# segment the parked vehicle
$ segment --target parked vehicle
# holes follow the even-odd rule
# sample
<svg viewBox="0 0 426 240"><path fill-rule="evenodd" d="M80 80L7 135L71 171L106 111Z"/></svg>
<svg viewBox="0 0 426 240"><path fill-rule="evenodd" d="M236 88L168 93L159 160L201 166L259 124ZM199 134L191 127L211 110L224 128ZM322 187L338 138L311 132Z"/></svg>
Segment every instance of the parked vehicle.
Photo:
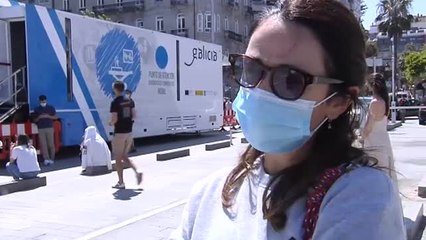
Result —
<svg viewBox="0 0 426 240"><path fill-rule="evenodd" d="M369 105L373 98L372 96L364 96L359 98L360 105L355 108L352 113L355 114L354 120L355 122L355 127L358 128L362 128L365 126L368 112Z"/></svg>

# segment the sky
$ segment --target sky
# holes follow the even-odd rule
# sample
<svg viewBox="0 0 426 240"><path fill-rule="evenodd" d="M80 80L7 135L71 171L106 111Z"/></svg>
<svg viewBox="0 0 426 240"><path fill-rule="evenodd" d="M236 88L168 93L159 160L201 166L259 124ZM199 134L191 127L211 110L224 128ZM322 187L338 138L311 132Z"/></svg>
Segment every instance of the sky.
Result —
<svg viewBox="0 0 426 240"><path fill-rule="evenodd" d="M368 8L364 16L363 17L363 24L366 29L369 29L375 18L377 14L377 5L379 2L379 0L364 0L364 1ZM421 14L426 15L426 0L413 0L410 13L413 15Z"/></svg>

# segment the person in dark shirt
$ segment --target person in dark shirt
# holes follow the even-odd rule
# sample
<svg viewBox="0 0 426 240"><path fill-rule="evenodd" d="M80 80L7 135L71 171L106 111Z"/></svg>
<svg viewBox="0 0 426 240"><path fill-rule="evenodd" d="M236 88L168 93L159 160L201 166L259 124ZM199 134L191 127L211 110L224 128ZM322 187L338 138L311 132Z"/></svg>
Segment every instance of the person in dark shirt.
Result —
<svg viewBox="0 0 426 240"><path fill-rule="evenodd" d="M127 89L125 91L125 95L132 103L134 106L134 102L132 98L131 97L132 93L131 90ZM132 137L132 141L131 146L129 152L132 153L136 152L137 151L134 144L134 140Z"/></svg>
<svg viewBox="0 0 426 240"><path fill-rule="evenodd" d="M41 150L44 160L44 165L54 164L55 153L54 134L54 122L57 118L55 108L52 106L47 104L47 97L44 95L39 95L39 106L34 109L34 119L33 119L36 124L38 128L38 133L40 144Z"/></svg>
<svg viewBox="0 0 426 240"><path fill-rule="evenodd" d="M116 168L118 176L118 183L113 188L124 189L125 187L123 176L123 164L126 163L130 165L135 172L138 185L142 182L142 172L139 173L135 165L128 157L128 153L130 149L132 140L132 132L133 120L135 116L135 105L133 101L127 97L123 95L125 84L121 81L115 81L113 85L113 90L116 98L112 101L110 109L111 117L110 125L114 127L114 135L112 141L112 150L116 163Z"/></svg>

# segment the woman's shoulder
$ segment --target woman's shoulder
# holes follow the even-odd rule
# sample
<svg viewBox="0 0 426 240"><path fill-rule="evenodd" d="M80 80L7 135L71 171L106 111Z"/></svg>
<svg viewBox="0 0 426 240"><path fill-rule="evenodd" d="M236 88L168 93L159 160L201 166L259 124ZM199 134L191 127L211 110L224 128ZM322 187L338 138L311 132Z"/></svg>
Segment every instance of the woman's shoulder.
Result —
<svg viewBox="0 0 426 240"><path fill-rule="evenodd" d="M341 176L330 189L329 194L338 194L342 192L347 192L351 193L355 195L356 192L363 193L364 196L370 194L379 197L387 198L383 194L388 196L397 193L393 180L382 170L374 167L363 166L359 166L349 171Z"/></svg>
<svg viewBox="0 0 426 240"><path fill-rule="evenodd" d="M204 195L208 195L213 194L219 190L221 191L224 184L228 175L232 170L232 168L228 167L226 167L218 170L210 174L194 184L191 195L192 198L200 198L204 196Z"/></svg>
<svg viewBox="0 0 426 240"><path fill-rule="evenodd" d="M393 182L387 174L380 170L370 167L359 167L343 175L334 183L325 196L320 208L319 217L315 231L314 238L325 239L345 239L349 240L356 239L404 239L405 233L401 202L398 191Z"/></svg>

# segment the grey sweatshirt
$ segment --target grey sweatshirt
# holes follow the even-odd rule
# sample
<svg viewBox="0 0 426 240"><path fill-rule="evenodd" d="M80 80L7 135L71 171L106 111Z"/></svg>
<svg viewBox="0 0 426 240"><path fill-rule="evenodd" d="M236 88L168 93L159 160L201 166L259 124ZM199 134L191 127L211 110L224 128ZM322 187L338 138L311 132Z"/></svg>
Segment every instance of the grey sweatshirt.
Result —
<svg viewBox="0 0 426 240"><path fill-rule="evenodd" d="M238 194L233 208L229 210L223 209L221 201L221 192L226 178L230 170L228 169L217 172L195 185L183 213L181 224L169 237L173 240L268 240L302 240L303 232L302 223L304 219L306 197L301 198L292 205L287 211L288 221L284 229L280 231L274 231L268 221L263 219L262 206L262 196L270 177L261 166L257 169L253 170L244 181ZM389 177L381 171L370 167L360 167L340 177L328 191L322 202L317 223L312 240L399 240L406 239L401 203L397 189Z"/></svg>

